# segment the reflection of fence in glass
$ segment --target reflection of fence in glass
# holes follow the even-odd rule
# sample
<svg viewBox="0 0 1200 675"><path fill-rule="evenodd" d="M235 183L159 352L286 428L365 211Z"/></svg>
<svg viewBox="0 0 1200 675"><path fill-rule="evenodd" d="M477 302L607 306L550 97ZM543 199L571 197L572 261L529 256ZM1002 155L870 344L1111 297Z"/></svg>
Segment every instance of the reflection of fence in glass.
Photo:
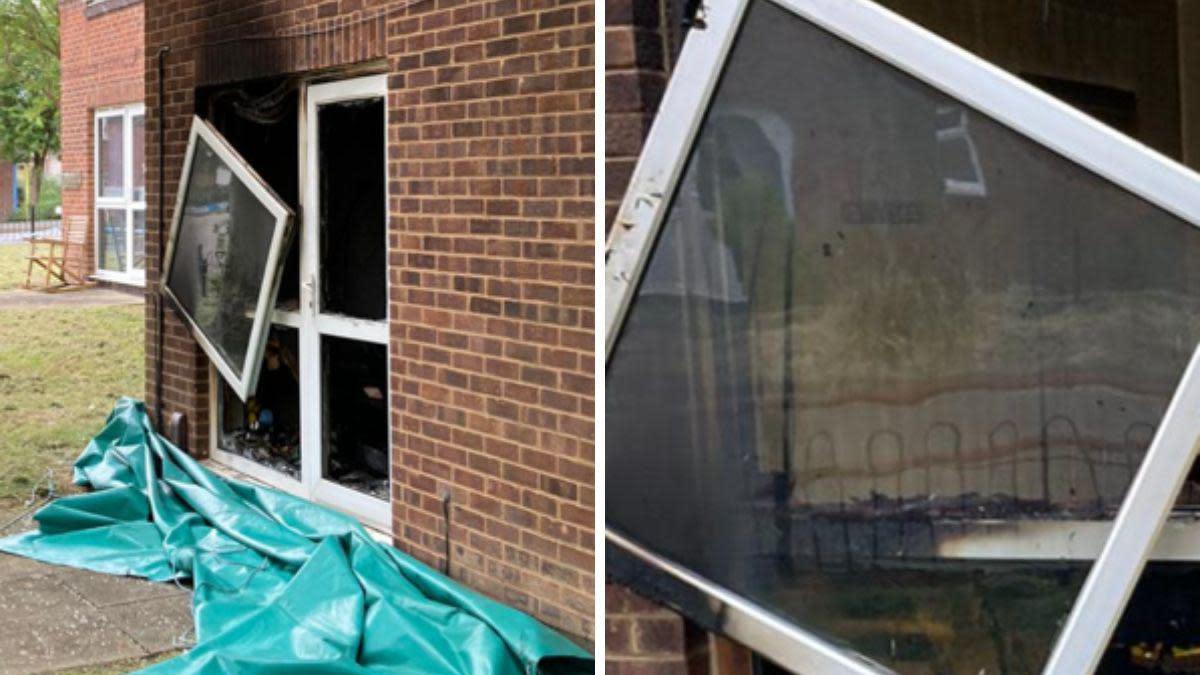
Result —
<svg viewBox="0 0 1200 675"><path fill-rule="evenodd" d="M0 222L0 244L23 242L28 240L30 236L48 238L54 238L61 235L61 220L38 220L32 225L27 221L18 221Z"/></svg>
<svg viewBox="0 0 1200 675"><path fill-rule="evenodd" d="M1056 413L1037 428L1023 433L1011 418L994 423L983 439L983 447L967 451L959 423L936 420L925 431L922 444L906 444L904 435L889 427L869 431L859 466L846 463L854 455L838 447L834 434L825 429L809 434L793 457L793 477L788 507L792 511L826 515L854 513L883 517L902 515L948 518L1034 517L1043 518L1099 518L1114 513L1130 483L1156 427L1150 422L1138 421L1127 425L1121 440L1114 442L1082 436L1072 417Z"/></svg>

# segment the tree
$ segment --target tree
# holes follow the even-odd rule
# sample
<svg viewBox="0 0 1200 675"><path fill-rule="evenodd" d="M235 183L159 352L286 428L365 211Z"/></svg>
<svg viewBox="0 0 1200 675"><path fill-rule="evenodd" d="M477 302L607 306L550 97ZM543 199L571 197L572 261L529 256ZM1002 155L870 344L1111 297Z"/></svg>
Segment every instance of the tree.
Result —
<svg viewBox="0 0 1200 675"><path fill-rule="evenodd" d="M56 0L0 0L0 157L13 162L30 162L29 204L36 205L40 196L42 176L47 157L60 148L59 27Z"/></svg>

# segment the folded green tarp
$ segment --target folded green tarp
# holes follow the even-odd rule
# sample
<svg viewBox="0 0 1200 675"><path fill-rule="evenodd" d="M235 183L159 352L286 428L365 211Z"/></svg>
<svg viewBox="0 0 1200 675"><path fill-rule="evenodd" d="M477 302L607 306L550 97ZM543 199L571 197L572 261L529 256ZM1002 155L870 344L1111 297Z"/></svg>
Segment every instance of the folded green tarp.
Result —
<svg viewBox="0 0 1200 675"><path fill-rule="evenodd" d="M498 674L545 672L592 672L593 658L573 643L524 614L472 592L399 551L373 541L355 520L279 491L219 478L156 433L140 401L121 398L102 431L76 461L74 481L95 491L58 499L36 513L39 530L0 540L0 550L55 564L158 581L191 580L197 644L185 654L146 669L144 673L347 673L374 672Z"/></svg>

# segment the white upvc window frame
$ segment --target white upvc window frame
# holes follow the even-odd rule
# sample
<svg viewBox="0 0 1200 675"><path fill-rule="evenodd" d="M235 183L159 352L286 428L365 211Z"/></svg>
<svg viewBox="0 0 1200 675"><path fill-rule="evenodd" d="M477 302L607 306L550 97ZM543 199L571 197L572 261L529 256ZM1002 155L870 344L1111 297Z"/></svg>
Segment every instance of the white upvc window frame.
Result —
<svg viewBox="0 0 1200 675"><path fill-rule="evenodd" d="M610 357L725 64L750 2L769 2L859 48L1193 225L1200 225L1200 175L1167 158L927 30L867 0L734 0L704 3L702 20L690 31L630 181L605 249L605 360ZM1044 672L1054 675L1077 675L1095 668L1151 551L1165 558L1200 561L1200 547L1188 545L1154 549L1200 440L1200 351L1184 375L1172 403L1112 525L1103 524L1093 537L1105 541L1097 558L1095 546L1069 557L1096 560ZM605 540L706 595L723 616L737 618L722 625L727 634L795 672L875 673L886 670L829 643L741 596L696 575L609 528Z"/></svg>
<svg viewBox="0 0 1200 675"><path fill-rule="evenodd" d="M214 365L243 401L248 398L256 388L281 274L286 243L291 239L293 213L209 123L194 115L180 179L159 287L177 308L183 307L168 284L174 258L177 235L183 218L183 209L198 142L203 140L271 214L276 221L259 290L249 341L239 376L217 346L212 343L189 315L184 311L177 312L187 323L193 336Z"/></svg>
<svg viewBox="0 0 1200 675"><path fill-rule="evenodd" d="M215 460L251 477L295 495L316 501L356 518L369 528L384 532L392 532L392 499L381 500L323 478L322 411L319 399L321 385L307 384L320 381L322 356L319 336L326 335L385 346L391 359L388 327L391 315L390 302L385 320L370 320L322 313L320 303L320 267L318 242L320 205L317 109L321 105L367 98L382 98L384 102L384 130L389 120L387 75L367 75L338 80L306 83L302 89L298 129L299 143L301 218L292 245L300 246L300 307L294 311L273 310L269 324L298 330L300 343L298 354L301 392L301 463L299 480L220 447L222 432L220 371L211 366L209 394L210 408L210 453ZM388 413L388 465L392 465L393 453L391 426L392 415ZM387 397L389 411L393 410L396 392L392 391L389 377ZM383 155L385 171L387 164L386 130L385 143L379 150ZM387 248L386 232L379 245ZM387 214L387 196L385 188L384 205ZM385 272L385 284L390 285Z"/></svg>
<svg viewBox="0 0 1200 675"><path fill-rule="evenodd" d="M145 263L141 269L133 269L134 249L134 214L146 212L145 185L140 200L135 199L133 180L133 119L140 116L145 120L145 109L142 103L96 109L93 115L93 202L94 270L94 278L127 285L144 286L146 278ZM100 175L101 153L101 123L110 118L120 118L122 122L122 173L123 193L120 197L103 196ZM123 211L125 216L125 269L120 271L101 268L101 211ZM141 256L145 261L145 250Z"/></svg>

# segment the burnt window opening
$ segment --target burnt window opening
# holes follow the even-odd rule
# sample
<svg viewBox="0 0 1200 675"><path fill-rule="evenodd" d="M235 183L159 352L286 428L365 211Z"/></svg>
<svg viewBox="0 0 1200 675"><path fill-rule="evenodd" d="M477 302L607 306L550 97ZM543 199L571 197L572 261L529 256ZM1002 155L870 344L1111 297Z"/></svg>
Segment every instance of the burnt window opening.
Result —
<svg viewBox="0 0 1200 675"><path fill-rule="evenodd" d="M322 355L323 475L344 486L386 501L389 496L389 473L387 389L387 351L385 345L361 342L326 336L322 338Z"/></svg>
<svg viewBox="0 0 1200 675"><path fill-rule="evenodd" d="M273 325L269 335L256 391L246 402L241 401L228 385L223 383L221 390L220 446L227 451L273 469L299 481L301 468L300 441L299 337L296 329Z"/></svg>
<svg viewBox="0 0 1200 675"><path fill-rule="evenodd" d="M296 77L280 77L199 89L196 93L196 113L210 123L272 189L286 205L296 213L300 213L298 141L300 82ZM300 246L298 235L289 246L277 296L276 308L287 311L296 311L299 307L300 282L299 259Z"/></svg>
<svg viewBox="0 0 1200 675"><path fill-rule="evenodd" d="M321 311L378 321L386 318L386 181L384 161L384 100L380 97L324 104L318 108L318 135L320 171L320 209Z"/></svg>
<svg viewBox="0 0 1200 675"><path fill-rule="evenodd" d="M296 78L282 77L201 89L196 92L196 112L209 122L291 209L300 211L298 124L300 99L299 82ZM299 335L296 329L275 325L271 328L262 362L259 384L252 396L243 402L223 379L220 386L219 446L226 451L258 463L296 480L300 479ZM275 308L286 311L297 311L299 307L299 235L290 244L281 275Z"/></svg>
<svg viewBox="0 0 1200 675"><path fill-rule="evenodd" d="M228 459L243 458L258 466L238 465L252 472L263 466L268 482L280 475L296 480L304 494L358 512L357 497L323 489L322 481L387 502L390 496L386 326L386 142L384 80L379 77L313 84L291 76L197 91L197 112L209 121L252 170L296 212L305 212L288 253L275 259L275 271L281 278L261 361L258 387L241 393L227 376L218 386L216 443ZM313 257L301 256L303 238L316 250Z"/></svg>

